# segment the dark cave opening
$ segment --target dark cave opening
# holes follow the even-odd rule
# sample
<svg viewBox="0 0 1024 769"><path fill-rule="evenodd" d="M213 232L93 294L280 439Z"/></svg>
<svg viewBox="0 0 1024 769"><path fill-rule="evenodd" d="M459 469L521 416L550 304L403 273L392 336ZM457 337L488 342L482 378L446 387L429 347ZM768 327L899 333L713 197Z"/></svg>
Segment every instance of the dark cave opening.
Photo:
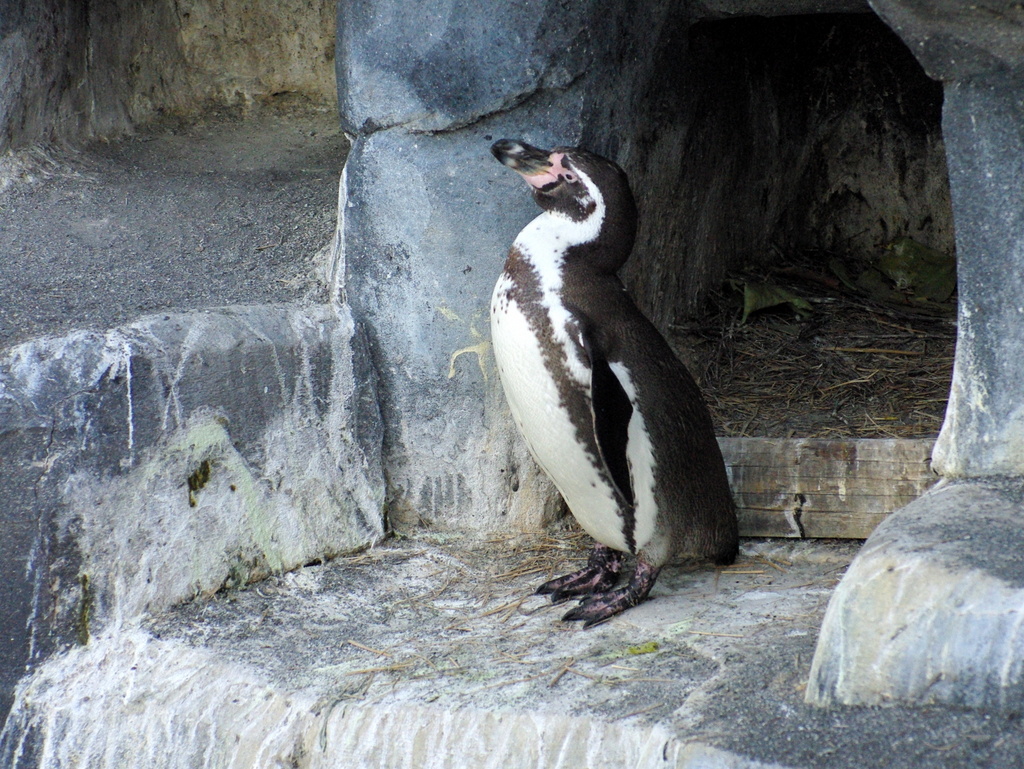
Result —
<svg viewBox="0 0 1024 769"><path fill-rule="evenodd" d="M904 236L951 255L955 248L941 123L942 85L928 78L903 42L873 14L824 15L771 18L754 17L695 23L654 87L684 115L685 135L675 150L674 165L640 196L644 220L636 254L624 277L646 310L664 324L694 316L728 273L747 267L797 260L823 265L837 256L855 272L878 257L880 248Z"/></svg>
<svg viewBox="0 0 1024 769"><path fill-rule="evenodd" d="M932 301L883 270L905 247L955 263L954 233L942 130L942 85L928 78L903 42L873 14L843 14L704 21L692 25L658 87L670 90L687 128L671 167L640 198L644 221L636 253L623 275L637 301L669 335L679 353L703 385L724 434L784 437L934 437L943 421L955 340L955 295ZM745 317L750 302L778 290L791 297Z"/></svg>

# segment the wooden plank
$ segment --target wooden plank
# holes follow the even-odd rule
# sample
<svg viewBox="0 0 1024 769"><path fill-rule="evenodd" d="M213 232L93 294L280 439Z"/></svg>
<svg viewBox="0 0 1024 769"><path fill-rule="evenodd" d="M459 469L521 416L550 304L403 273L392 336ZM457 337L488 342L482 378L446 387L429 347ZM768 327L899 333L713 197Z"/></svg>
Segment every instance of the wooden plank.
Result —
<svg viewBox="0 0 1024 769"><path fill-rule="evenodd" d="M844 494L819 494L803 492L765 492L739 491L733 494L738 506L750 509L774 510L796 506L804 513L826 513L836 511L847 511L851 509L868 514L887 514L913 501L920 494L897 494L885 495L867 494L861 495L854 489Z"/></svg>
<svg viewBox="0 0 1024 769"><path fill-rule="evenodd" d="M870 439L831 440L813 439L719 438L737 505L741 536L852 538L866 538L887 515L917 498L937 480L930 467L932 440Z"/></svg>

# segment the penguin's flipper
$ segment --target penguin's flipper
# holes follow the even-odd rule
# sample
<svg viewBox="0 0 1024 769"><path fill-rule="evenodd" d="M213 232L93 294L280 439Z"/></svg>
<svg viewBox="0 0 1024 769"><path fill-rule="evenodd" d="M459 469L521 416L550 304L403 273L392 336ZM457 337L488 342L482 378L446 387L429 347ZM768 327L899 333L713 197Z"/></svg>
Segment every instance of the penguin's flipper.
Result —
<svg viewBox="0 0 1024 769"><path fill-rule="evenodd" d="M628 428L634 409L622 384L611 368L609 362L587 328L583 326L580 332L580 337L591 366L591 391L592 409L595 437L601 456L612 480L631 512L634 500L631 476L627 458Z"/></svg>

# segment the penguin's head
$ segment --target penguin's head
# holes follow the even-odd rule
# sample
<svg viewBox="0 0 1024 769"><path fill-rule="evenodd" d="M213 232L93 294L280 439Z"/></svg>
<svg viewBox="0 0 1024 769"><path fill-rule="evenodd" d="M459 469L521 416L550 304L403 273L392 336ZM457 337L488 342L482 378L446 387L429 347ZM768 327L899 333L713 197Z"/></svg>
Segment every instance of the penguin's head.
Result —
<svg viewBox="0 0 1024 769"><path fill-rule="evenodd" d="M544 150L516 140L503 139L491 145L492 154L501 162L521 175L531 186L535 200L542 209L554 215L566 218L576 225L573 229L579 234L574 245L592 244L606 246L602 250L623 252L614 269L622 265L631 250L636 230L636 207L625 172L614 162L579 148L557 147L552 150Z"/></svg>
<svg viewBox="0 0 1024 769"><path fill-rule="evenodd" d="M568 216L575 221L585 220L600 207L607 208L609 204L622 205L627 201L632 206L632 196L625 173L613 162L579 148L559 147L552 150L544 150L516 140L503 139L492 144L491 151L500 162L519 173L533 188L534 196L541 208Z"/></svg>

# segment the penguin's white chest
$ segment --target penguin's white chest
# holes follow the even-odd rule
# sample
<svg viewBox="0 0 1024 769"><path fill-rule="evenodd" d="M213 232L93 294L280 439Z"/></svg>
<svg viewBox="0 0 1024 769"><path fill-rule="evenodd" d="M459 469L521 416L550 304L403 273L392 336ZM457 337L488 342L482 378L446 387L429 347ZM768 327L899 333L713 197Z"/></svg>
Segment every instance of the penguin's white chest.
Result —
<svg viewBox="0 0 1024 769"><path fill-rule="evenodd" d="M598 459L590 453L580 435L581 430L592 429L592 423L573 420L563 400L559 386L577 388L590 403L589 384L577 352L562 340L540 338L521 307L511 295L512 279L504 273L495 286L491 304L491 322L492 342L500 376L511 412L535 459L559 490L578 522L595 540L615 549L628 550L621 510L612 489L599 469ZM531 310L547 313L550 327L561 324L561 331L566 333L564 319L549 307L533 306Z"/></svg>

